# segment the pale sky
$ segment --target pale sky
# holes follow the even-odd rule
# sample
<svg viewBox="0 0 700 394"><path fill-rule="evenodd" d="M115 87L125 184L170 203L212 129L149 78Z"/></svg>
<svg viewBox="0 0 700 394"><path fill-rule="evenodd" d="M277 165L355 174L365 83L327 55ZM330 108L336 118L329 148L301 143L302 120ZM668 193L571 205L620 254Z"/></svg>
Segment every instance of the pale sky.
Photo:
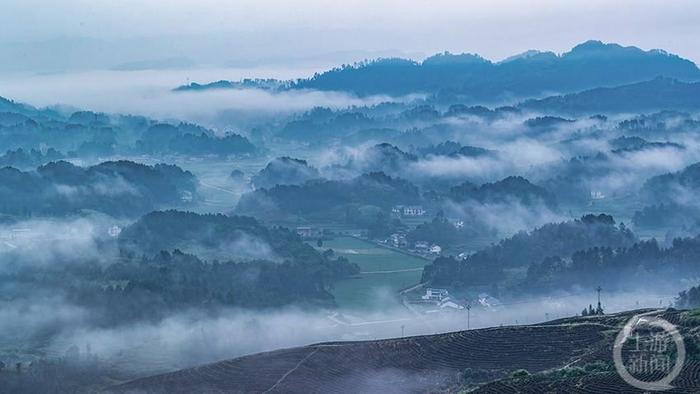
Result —
<svg viewBox="0 0 700 394"><path fill-rule="evenodd" d="M0 0L0 61L9 62L18 61L33 65L31 58L38 57L35 63L41 65L52 59L66 67L74 67L81 62L99 67L115 63L178 57L186 57L198 63L234 64L283 63L285 59L308 58L318 62L361 56L396 54L418 57L442 51L478 53L494 61L530 49L552 50L560 53L587 39L596 39L649 49L661 48L698 62L700 57L700 2L693 0L572 0L568 1L462 0L228 0ZM102 54L94 46L111 47ZM54 48L51 59L43 57Z"/></svg>

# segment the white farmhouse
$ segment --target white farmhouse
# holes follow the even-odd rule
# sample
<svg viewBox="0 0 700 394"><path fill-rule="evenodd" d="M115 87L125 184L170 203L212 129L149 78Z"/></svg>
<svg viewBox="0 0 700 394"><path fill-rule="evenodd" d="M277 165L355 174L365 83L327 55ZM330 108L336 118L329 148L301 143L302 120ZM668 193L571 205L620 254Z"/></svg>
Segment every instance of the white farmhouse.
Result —
<svg viewBox="0 0 700 394"><path fill-rule="evenodd" d="M398 215L406 217L417 217L422 216L426 214L426 210L421 206L417 205L415 206L411 206L397 205L392 208L392 213Z"/></svg>
<svg viewBox="0 0 700 394"><path fill-rule="evenodd" d="M427 288L425 295L422 296L421 299L429 301L436 301L438 302L443 300L449 298L449 294L447 289L433 288Z"/></svg>

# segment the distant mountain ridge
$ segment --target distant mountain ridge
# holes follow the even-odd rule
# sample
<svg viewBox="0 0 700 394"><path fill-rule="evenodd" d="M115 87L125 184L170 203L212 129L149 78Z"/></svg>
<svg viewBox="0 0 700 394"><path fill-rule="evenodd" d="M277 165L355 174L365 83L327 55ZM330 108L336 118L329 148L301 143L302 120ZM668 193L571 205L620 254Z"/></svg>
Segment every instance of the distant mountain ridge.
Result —
<svg viewBox="0 0 700 394"><path fill-rule="evenodd" d="M645 51L636 47L625 47L615 44L598 41L587 41L560 55L551 52L529 51L498 62L493 62L475 54L453 54L446 52L429 57L421 62L399 58L379 59L339 67L317 74L310 78L280 84L280 89L310 89L326 91L345 91L361 96L382 94L403 95L418 93L431 94L444 101L456 100L464 102L475 101L486 102L575 92L600 87L616 86L650 80L660 76L686 81L700 81L700 69L691 61L661 50ZM211 84L211 88L236 88L245 87L245 83L219 81ZM177 90L206 90L207 85L192 84Z"/></svg>
<svg viewBox="0 0 700 394"><path fill-rule="evenodd" d="M659 77L652 80L619 86L598 88L587 90L577 93L549 97L537 100L528 100L520 104L519 108L528 110L552 112L563 114L571 114L575 115L589 113L603 114L608 113L659 111L666 110L700 110L700 82L684 82L669 78Z"/></svg>

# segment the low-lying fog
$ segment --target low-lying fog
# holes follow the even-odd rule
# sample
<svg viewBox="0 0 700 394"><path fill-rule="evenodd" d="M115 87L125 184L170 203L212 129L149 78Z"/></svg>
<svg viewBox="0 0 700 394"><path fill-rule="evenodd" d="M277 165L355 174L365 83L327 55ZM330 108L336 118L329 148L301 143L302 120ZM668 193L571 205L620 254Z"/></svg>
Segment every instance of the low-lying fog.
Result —
<svg viewBox="0 0 700 394"><path fill-rule="evenodd" d="M214 313L195 310L176 313L156 322L145 322L101 328L88 311L62 298L60 294L46 292L39 288L23 296L0 300L0 330L3 334L1 347L7 349L29 348L49 356L62 356L75 344L83 355L89 353L104 361L116 372L129 376L146 375L258 352L325 341L377 339L439 333L476 328L530 324L577 315L585 307L596 302L596 293L590 289L544 298L526 299L494 306L474 306L468 315L465 310L448 313L416 314L402 305L396 296L377 300L385 305L371 310L307 310L296 308L257 310L223 308ZM116 257L116 250L110 243L114 235L113 226L126 224L103 216L63 220L30 220L0 227L0 260L3 264L22 265L70 264L85 259L109 260ZM652 289L640 284L638 292L602 293L603 304L607 313L639 308L668 307L672 302L677 290L665 288ZM3 283L4 294L11 293L14 285L10 283Z"/></svg>
<svg viewBox="0 0 700 394"><path fill-rule="evenodd" d="M156 323L142 323L111 328L98 328L85 324L87 311L46 296L32 300L2 301L0 319L5 340L27 340L37 333L58 330L42 350L52 356L61 356L74 344L84 353L89 346L91 353L116 368L115 372L146 374L181 368L258 352L326 341L378 339L405 336L440 333L467 329L467 317L465 311L430 315L416 316L402 307L393 307L380 312L350 311L322 311L314 312L295 309L260 311L225 309L213 316L196 311L176 314ZM589 294L573 294L494 307L493 309L472 308L469 318L469 328L476 328L530 324L576 315L585 306L595 301L595 293ZM647 288L636 293L602 294L607 313L645 307L667 307L672 300L670 294L653 294Z"/></svg>
<svg viewBox="0 0 700 394"><path fill-rule="evenodd" d="M221 80L237 81L246 78L271 78L285 80L309 77L324 67L320 66L312 68L253 68L140 70L132 71L110 70L47 74L0 75L0 95L39 107L60 106L75 109L88 109L99 112L141 115L159 119L175 119L193 122L206 126L221 129L262 120L273 116L305 111L317 106L333 108L368 105L394 100L387 96L374 96L361 99L345 93L337 92L303 91L274 92L258 89L226 89L191 92L173 92L175 88L192 82L205 83Z"/></svg>

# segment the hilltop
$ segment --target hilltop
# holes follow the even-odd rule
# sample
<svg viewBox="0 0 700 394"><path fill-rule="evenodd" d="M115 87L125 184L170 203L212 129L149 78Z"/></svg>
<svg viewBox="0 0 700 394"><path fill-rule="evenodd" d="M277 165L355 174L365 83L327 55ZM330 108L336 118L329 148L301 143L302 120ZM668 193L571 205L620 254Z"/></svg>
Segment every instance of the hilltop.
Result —
<svg viewBox="0 0 700 394"><path fill-rule="evenodd" d="M474 388L476 393L507 392L587 392L603 387L610 392L636 392L617 375L612 367L612 346L615 335L634 314L644 312L659 316L677 325L684 335L697 327L697 322L686 312L674 310L649 310L583 318L567 318L536 325L490 328L424 336L373 341L324 343L257 354L137 380L111 388L112 393L258 392L299 393L321 392L326 393L364 392L404 393L409 392L456 392ZM696 344L692 336L685 335L688 352L686 367L674 383L679 389L674 392L698 392L698 379L688 379L698 373Z"/></svg>
<svg viewBox="0 0 700 394"><path fill-rule="evenodd" d="M239 82L219 81L208 84L193 83L175 89L198 91L209 89L237 88L286 89L306 89L349 92L359 96L386 94L391 95L405 95L417 93L433 94L441 101L495 101L575 92L600 87L609 87L645 81L661 76L687 81L700 81L700 69L691 61L658 49L646 51L636 47L591 40L575 46L570 51L560 54L532 50L498 62L491 61L476 54L454 54L447 52L433 55L421 61L399 58L381 58L338 67L316 74L310 78L291 81L243 80Z"/></svg>

